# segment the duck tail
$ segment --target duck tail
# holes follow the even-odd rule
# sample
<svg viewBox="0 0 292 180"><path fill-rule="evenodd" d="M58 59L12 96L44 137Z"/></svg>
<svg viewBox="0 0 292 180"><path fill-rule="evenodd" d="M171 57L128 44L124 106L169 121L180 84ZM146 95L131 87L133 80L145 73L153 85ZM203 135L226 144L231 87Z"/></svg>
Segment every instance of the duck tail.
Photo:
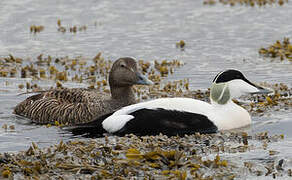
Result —
<svg viewBox="0 0 292 180"><path fill-rule="evenodd" d="M107 134L107 131L103 128L102 124L103 120L113 114L111 113L104 115L94 120L87 123L81 124L75 126L63 128L66 130L70 131L73 135L77 136L90 137L90 138L97 137L103 137L106 132Z"/></svg>

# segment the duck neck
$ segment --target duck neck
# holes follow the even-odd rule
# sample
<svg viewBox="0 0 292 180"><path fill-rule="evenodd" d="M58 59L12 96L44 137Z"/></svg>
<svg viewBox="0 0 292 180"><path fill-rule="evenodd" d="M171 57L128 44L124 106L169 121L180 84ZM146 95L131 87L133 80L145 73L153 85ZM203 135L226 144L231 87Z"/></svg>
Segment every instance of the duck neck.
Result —
<svg viewBox="0 0 292 180"><path fill-rule="evenodd" d="M230 102L232 102L232 100L228 85L224 83L218 84L213 83L211 87L210 98L212 104L216 103L217 104L224 105Z"/></svg>
<svg viewBox="0 0 292 180"><path fill-rule="evenodd" d="M213 106L218 108L220 109L225 108L226 111L228 111L228 107L231 111L235 108L236 109L243 109L243 108L232 101L232 98L228 84L224 83L218 83L220 84L213 83L211 87L210 96L210 101Z"/></svg>
<svg viewBox="0 0 292 180"><path fill-rule="evenodd" d="M134 95L132 86L126 86L124 87L111 87L111 94L112 98L121 102L126 105L131 104L137 103L136 102L135 93Z"/></svg>
<svg viewBox="0 0 292 180"><path fill-rule="evenodd" d="M219 101L215 101L211 98L210 97L210 101L213 106L225 106L230 105L234 106L232 105L239 106L233 102L232 99L227 100L225 103L225 100L223 104L222 101L217 102Z"/></svg>

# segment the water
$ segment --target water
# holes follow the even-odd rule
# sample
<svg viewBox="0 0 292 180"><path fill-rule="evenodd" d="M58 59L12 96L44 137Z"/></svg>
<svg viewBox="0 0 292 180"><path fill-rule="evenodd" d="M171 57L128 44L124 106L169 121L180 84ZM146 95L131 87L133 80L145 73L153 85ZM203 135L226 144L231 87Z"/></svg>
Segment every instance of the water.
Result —
<svg viewBox="0 0 292 180"><path fill-rule="evenodd" d="M21 1L15 0L1 0L0 5L0 56L11 54L20 57L34 58L40 54L56 56L66 56L75 57L81 55L87 57L94 57L98 52L102 52L105 58L113 60L123 56L132 56L138 59L150 60L177 59L184 61L186 65L176 70L174 74L168 79L177 79L190 78L190 89L205 89L209 87L211 81L218 72L227 68L234 68L239 69L251 80L257 82L284 83L292 87L292 62L264 59L258 55L258 49L269 45L277 40L281 40L285 37L291 37L292 32L291 13L292 3L285 4L282 8L277 5L260 8L240 6L230 7L219 4L215 6L203 6L202 1L187 0L149 1L151 0L135 1L126 0L120 1L98 0L79 1L25 0ZM69 140L72 136L55 127L47 128L43 126L31 125L27 121L12 114L13 107L28 96L27 95L19 96L18 84L31 80L1 78L0 83L0 126L4 124L15 126L15 130L6 131L0 128L0 152L25 150L29 147L32 141L37 143L40 147L45 147L61 140ZM279 143L274 147L283 147L282 152L279 156L284 158L290 156L292 140L292 109L268 113L261 117L253 116L252 132L268 131L272 134L285 134L285 140ZM57 31L57 19L62 19L62 25L66 27L87 25L87 31L74 34L69 32L63 33ZM45 26L44 31L35 35L29 32L29 28L32 24ZM185 51L181 51L175 47L175 43L183 39L186 43ZM49 86L55 82L41 82ZM69 84L75 88L81 84Z"/></svg>

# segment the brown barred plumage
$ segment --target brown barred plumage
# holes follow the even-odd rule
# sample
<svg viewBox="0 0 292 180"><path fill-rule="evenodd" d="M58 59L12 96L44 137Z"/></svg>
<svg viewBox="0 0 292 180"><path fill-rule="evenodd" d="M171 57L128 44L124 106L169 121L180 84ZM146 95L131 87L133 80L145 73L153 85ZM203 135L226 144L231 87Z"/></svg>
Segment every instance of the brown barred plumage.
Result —
<svg viewBox="0 0 292 180"><path fill-rule="evenodd" d="M141 78L143 78L137 70L137 65L135 60L131 58L121 58L114 63L109 76L109 80L111 91L111 96L92 90L79 88L67 89L59 89L49 90L29 97L17 105L14 110L14 113L28 118L34 122L40 124L54 124L56 120L60 123L67 125L77 125L90 122L94 119L114 111L124 106L135 103L135 96L132 90L132 86L135 84L147 84L144 79L143 83L141 83Z"/></svg>

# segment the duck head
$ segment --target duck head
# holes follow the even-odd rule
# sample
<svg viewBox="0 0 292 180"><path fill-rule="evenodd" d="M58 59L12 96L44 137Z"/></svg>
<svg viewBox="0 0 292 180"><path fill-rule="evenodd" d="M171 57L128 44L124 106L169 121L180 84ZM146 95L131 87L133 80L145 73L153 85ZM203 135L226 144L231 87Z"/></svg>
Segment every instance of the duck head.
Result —
<svg viewBox="0 0 292 180"><path fill-rule="evenodd" d="M111 87L125 87L139 84L142 85L150 85L154 83L138 71L137 63L133 58L127 57L123 57L115 61L111 69L109 76L109 83Z"/></svg>
<svg viewBox="0 0 292 180"><path fill-rule="evenodd" d="M225 104L230 100L234 98L237 98L243 95L252 94L267 94L273 92L264 88L254 84L247 79L245 77L240 71L232 69L231 69L219 73L214 79L211 88L210 97L212 102L215 102L219 104Z"/></svg>

